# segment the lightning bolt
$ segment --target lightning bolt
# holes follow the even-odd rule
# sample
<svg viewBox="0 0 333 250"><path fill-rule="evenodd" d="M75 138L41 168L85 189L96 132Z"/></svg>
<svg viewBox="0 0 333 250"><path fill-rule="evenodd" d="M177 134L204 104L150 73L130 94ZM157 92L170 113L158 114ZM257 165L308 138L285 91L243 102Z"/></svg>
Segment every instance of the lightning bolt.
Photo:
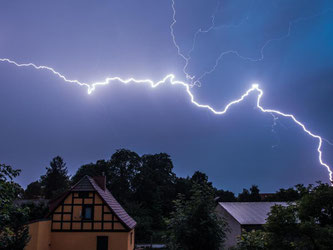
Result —
<svg viewBox="0 0 333 250"><path fill-rule="evenodd" d="M267 40L260 49L260 57L256 58L247 57L242 55L236 50L222 51L217 58L212 68L197 77L194 75L190 75L187 71L191 57L191 53L194 51L196 42L198 35L208 33L215 28L215 20L218 9L220 5L220 1L217 1L217 5L214 12L211 17L211 26L206 29L199 28L194 34L192 42L192 46L188 53L188 57L181 53L180 47L176 41L176 37L174 33L174 25L177 23L176 16L175 0L171 0L171 6L173 14L172 17L172 22L170 26L170 33L173 43L177 50L178 55L186 62L183 68L183 72L188 80L191 82L191 87L196 86L201 86L202 79L215 71L220 62L226 55L232 54L243 60L247 60L253 62L258 62L264 60L264 51L269 44L276 41L280 41L291 36L292 27L298 22L317 17L333 10L333 9L327 9L319 13L306 17L296 19L289 22L287 33L283 36ZM313 133L305 127L305 125L298 120L294 115L281 112L277 110L263 108L260 104L261 98L263 95L263 90L259 88L259 85L253 84L251 88L240 98L227 104L223 110L219 111L214 109L210 106L197 103L194 99L193 95L187 87L187 91L191 98L192 103L201 108L206 108L213 112L214 114L221 115L227 112L230 106L240 102L253 91L257 91L258 93L256 107L262 112L271 114L273 118L272 132L274 132L274 128L278 119L277 115L283 116L291 119L298 125L310 136L318 140L318 147L317 147L319 163L326 168L329 174L329 178L333 187L332 171L328 165L322 159L322 147L323 141L327 142L329 145L333 145L333 143L322 137ZM228 27L237 27L242 25L249 18L248 16L238 24L234 25L228 25Z"/></svg>
<svg viewBox="0 0 333 250"><path fill-rule="evenodd" d="M150 79L137 79L133 78L123 79L119 77L107 77L104 81L98 82L89 83L81 82L78 80L68 79L68 78L51 67L42 65L38 66L33 63L18 63L10 59L6 58L0 58L0 62L4 62L12 64L18 67L32 67L38 70L46 70L52 73L66 82L70 83L74 83L87 88L89 95L95 90L97 86L110 84L115 81L120 82L124 84L134 83L143 84L147 84L151 86L149 87L155 88L164 83L168 82L172 85L178 85L184 88L192 104L199 108L207 109L216 115L224 115L230 108L232 106L241 102L248 96L253 92L257 92L256 108L258 108L261 112L266 113L273 115L277 115L292 119L306 134L319 141L317 149L318 155L319 164L326 168L329 174L329 178L333 186L333 173L328 164L323 161L322 156L322 147L324 138L318 135L313 133L307 129L305 125L297 119L294 115L282 112L278 110L270 109L265 109L261 104L261 99L264 93L260 87L259 89L259 84L254 84L238 99L232 101L226 105L223 109L219 110L215 109L209 105L205 104L201 104L195 100L195 98L191 91L191 85L185 82L177 80L176 79L175 75L171 74L165 76L162 80L155 82Z"/></svg>
<svg viewBox="0 0 333 250"><path fill-rule="evenodd" d="M172 17L172 22L170 26L170 34L172 38L173 43L177 50L177 54L185 61L185 64L183 68L183 73L185 74L186 78L191 80L194 79L194 76L189 75L186 71L186 69L189 63L190 57L185 56L181 51L180 47L177 43L176 41L176 37L174 33L174 26L177 22L176 17L175 0L171 0L171 6L173 14ZM212 19L212 23L214 23L215 17ZM194 46L195 41L193 41L192 46ZM200 29L196 32L198 33L198 32ZM196 35L193 36L196 37Z"/></svg>
<svg viewBox="0 0 333 250"><path fill-rule="evenodd" d="M0 62L5 62L20 67L32 67L37 70L45 70L50 72L67 83L74 83L80 86L86 87L89 95L94 92L97 86L110 84L113 82L120 82L124 84L134 83L141 84L148 84L150 87L155 88L162 84L169 82L172 85L178 85L184 88L192 104L199 108L207 109L216 115L223 115L228 111L230 107L241 102L253 92L257 93L256 107L262 112L272 115L274 122L272 129L273 130L278 118L277 115L292 119L307 134L318 141L318 146L317 148L319 164L326 168L329 174L329 178L333 186L333 174L329 165L322 160L322 146L324 141L332 145L332 143L307 129L304 124L297 120L294 115L271 109L266 109L261 106L261 99L264 93L262 89L260 89L258 84L253 84L240 98L230 102L223 109L219 110L215 109L209 105L205 104L201 104L195 100L195 98L191 91L191 88L196 85L201 86L201 80L207 75L215 71L219 63L226 54L234 54L244 60L248 60L254 62L260 61L264 59L264 50L271 42L284 39L290 36L292 25L299 21L317 16L324 13L322 13L306 18L301 18L290 22L289 25L287 34L281 37L268 40L261 48L259 58L251 58L242 56L238 51L232 50L221 52L215 62L215 64L210 70L205 72L197 78L193 75L186 72L191 58L191 53L194 51L197 38L200 34L207 33L215 28L215 19L220 3L218 0L217 5L214 12L211 17L211 25L206 29L199 28L194 34L191 47L186 56L181 52L181 48L176 41L176 37L174 33L174 26L177 22L176 17L175 0L171 0L171 6L173 13L172 18L172 22L170 26L170 32L174 46L176 47L178 55L185 61L183 72L191 84L182 81L176 80L175 75L171 74L165 76L162 80L155 82L150 79L139 79L131 78L125 79L118 77L108 77L99 82L88 83L77 80L70 79L65 76L51 67L42 65L37 65L33 63L19 63L7 58L0 58ZM242 23L248 19L248 17L236 25L229 25L235 27L242 25ZM332 11L332 9L330 9L323 12Z"/></svg>
<svg viewBox="0 0 333 250"><path fill-rule="evenodd" d="M182 53L180 47L177 43L176 41L176 37L174 33L174 26L177 24L176 15L175 0L171 0L171 6L173 14L172 17L172 22L170 26L169 25L170 30L170 34L172 38L173 43L177 50L177 53L185 62L183 69L183 72L186 78L192 82L192 86L196 85L200 86L200 82L196 81L192 81L195 79L195 75L191 75L187 72L187 68L191 59L191 53L194 51L197 38L199 34L203 33L207 33L211 31L215 26L215 19L220 5L220 1L218 0L214 11L212 15L211 16L211 25L206 29L200 28L194 33L192 41L192 45L186 56Z"/></svg>

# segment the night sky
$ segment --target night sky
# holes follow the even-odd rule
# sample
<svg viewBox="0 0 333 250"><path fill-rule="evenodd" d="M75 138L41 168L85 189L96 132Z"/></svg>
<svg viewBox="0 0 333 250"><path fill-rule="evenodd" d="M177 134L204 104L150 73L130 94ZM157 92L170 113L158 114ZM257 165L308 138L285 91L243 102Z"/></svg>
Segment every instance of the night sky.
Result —
<svg viewBox="0 0 333 250"><path fill-rule="evenodd" d="M107 86L100 86L91 95L87 95L87 88L66 82L47 71L19 67L0 61L0 162L23 170L18 182L24 187L45 173L45 168L55 155L63 156L71 175L81 165L101 159L109 159L116 149L127 148L141 154L166 152L171 155L177 175L186 177L197 170L205 172L216 187L238 192L252 184L257 184L262 192L270 192L302 183L328 182L328 171L318 163L317 140L312 138L291 120L261 112L255 107L257 94L253 93L241 103L230 108L227 114L219 116L193 105L183 88L166 84L153 89L146 85L113 83ZM185 71L202 83L191 89L197 101L221 109L231 101L240 97L256 81L264 91L262 106L293 114L313 132L333 142L333 1L305 0L175 0L176 22L173 26L176 44L184 56L191 57ZM173 17L172 0L115 0L95 1L89 0L25 1L0 1L0 58L8 58L20 63L33 63L52 67L69 78L91 83L102 80L108 76L132 77L157 81L172 72L179 80L188 81L183 71L185 61L178 53L170 32ZM333 147L325 142L323 146L323 158L329 165L333 165Z"/></svg>

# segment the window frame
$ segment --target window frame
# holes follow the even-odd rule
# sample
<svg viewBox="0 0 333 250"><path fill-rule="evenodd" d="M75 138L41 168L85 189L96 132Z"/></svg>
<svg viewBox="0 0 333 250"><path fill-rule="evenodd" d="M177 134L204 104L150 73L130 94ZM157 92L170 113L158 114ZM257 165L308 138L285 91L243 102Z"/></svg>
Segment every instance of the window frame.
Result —
<svg viewBox="0 0 333 250"><path fill-rule="evenodd" d="M82 207L82 220L87 221L93 221L94 219L94 206L91 204L83 204ZM86 210L87 208L91 208L91 218L86 218Z"/></svg>

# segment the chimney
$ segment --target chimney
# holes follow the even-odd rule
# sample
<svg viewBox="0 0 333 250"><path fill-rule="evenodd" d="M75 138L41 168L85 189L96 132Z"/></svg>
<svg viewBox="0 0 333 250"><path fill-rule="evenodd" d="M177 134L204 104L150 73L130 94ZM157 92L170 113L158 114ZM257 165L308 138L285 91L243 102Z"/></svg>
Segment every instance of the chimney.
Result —
<svg viewBox="0 0 333 250"><path fill-rule="evenodd" d="M97 176L93 177L94 180L98 185L101 189L105 191L106 189L106 177L105 177L103 172L103 176Z"/></svg>

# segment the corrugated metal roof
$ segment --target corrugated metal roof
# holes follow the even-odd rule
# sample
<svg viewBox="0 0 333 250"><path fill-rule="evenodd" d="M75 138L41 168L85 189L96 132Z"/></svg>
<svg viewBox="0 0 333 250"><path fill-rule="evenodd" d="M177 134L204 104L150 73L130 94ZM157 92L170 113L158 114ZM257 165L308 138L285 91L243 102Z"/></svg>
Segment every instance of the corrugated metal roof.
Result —
<svg viewBox="0 0 333 250"><path fill-rule="evenodd" d="M242 225L260 225L265 224L269 213L272 206L277 205L288 206L288 203L284 202L219 202L220 207L221 206L232 216Z"/></svg>

